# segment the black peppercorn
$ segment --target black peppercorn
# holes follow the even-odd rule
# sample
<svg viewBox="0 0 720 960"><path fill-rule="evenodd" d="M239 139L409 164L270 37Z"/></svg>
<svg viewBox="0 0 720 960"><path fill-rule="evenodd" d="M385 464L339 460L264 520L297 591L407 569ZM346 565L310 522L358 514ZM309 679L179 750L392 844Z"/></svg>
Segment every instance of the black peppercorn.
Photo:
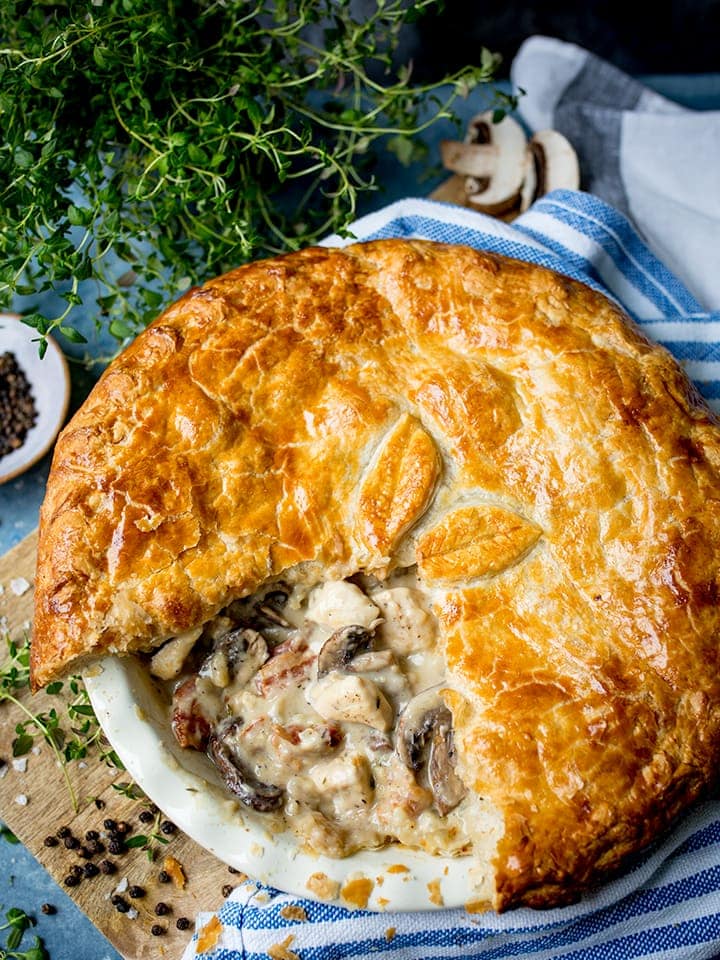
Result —
<svg viewBox="0 0 720 960"><path fill-rule="evenodd" d="M70 874L63 878L63 883L65 886L72 887L77 886L80 882L80 878L71 874Z"/></svg>
<svg viewBox="0 0 720 960"><path fill-rule="evenodd" d="M124 836L132 831L132 827L128 822L124 821L120 821L115 825L115 830L120 836Z"/></svg>
<svg viewBox="0 0 720 960"><path fill-rule="evenodd" d="M79 878L83 876L83 869L79 864L73 864L70 869L70 874Z"/></svg>
<svg viewBox="0 0 720 960"><path fill-rule="evenodd" d="M108 818L103 821L103 825L106 830L111 831L115 831L117 826L115 820Z"/></svg>
<svg viewBox="0 0 720 960"><path fill-rule="evenodd" d="M236 875L240 873L240 871L239 870L231 866L228 866L228 873Z"/></svg>
<svg viewBox="0 0 720 960"><path fill-rule="evenodd" d="M100 854L105 852L105 845L99 840L91 840L86 844L86 849L89 850L92 855Z"/></svg>
<svg viewBox="0 0 720 960"><path fill-rule="evenodd" d="M37 412L29 383L14 354L7 352L0 354L0 458L22 446L29 429L37 422Z"/></svg>
<svg viewBox="0 0 720 960"><path fill-rule="evenodd" d="M58 845L59 841L55 836L47 836L44 840L44 845L47 847L54 847Z"/></svg>
<svg viewBox="0 0 720 960"><path fill-rule="evenodd" d="M94 802L96 809L101 810L105 808L105 801L100 798L95 798Z"/></svg>
<svg viewBox="0 0 720 960"><path fill-rule="evenodd" d="M191 926L191 921L186 917L181 917L177 919L176 924L177 929L182 930L186 930Z"/></svg>
<svg viewBox="0 0 720 960"><path fill-rule="evenodd" d="M170 883L171 878L168 872L162 869L158 874L158 881L161 883Z"/></svg>
<svg viewBox="0 0 720 960"><path fill-rule="evenodd" d="M83 870L83 875L87 878L91 878L99 874L100 870L95 864L89 862L84 865Z"/></svg>
<svg viewBox="0 0 720 960"><path fill-rule="evenodd" d="M142 810L139 815L139 820L143 823L149 823L153 821L154 817L153 813L149 810Z"/></svg>
<svg viewBox="0 0 720 960"><path fill-rule="evenodd" d="M49 903L43 903L41 907L41 912L46 915L55 915L57 912L57 908L53 905Z"/></svg>
<svg viewBox="0 0 720 960"><path fill-rule="evenodd" d="M115 903L116 910L121 913L126 913L130 910L130 905L122 898L118 897L118 902Z"/></svg>
<svg viewBox="0 0 720 960"><path fill-rule="evenodd" d="M85 859L90 859L93 855L93 853L88 846L83 845L77 850L78 856Z"/></svg>
<svg viewBox="0 0 720 960"><path fill-rule="evenodd" d="M227 898L232 892L234 888L231 884L227 884L222 886L222 895Z"/></svg>
<svg viewBox="0 0 720 960"><path fill-rule="evenodd" d="M99 867L102 873L106 875L110 875L116 872L116 867L111 861L107 860L100 861Z"/></svg>
<svg viewBox="0 0 720 960"><path fill-rule="evenodd" d="M162 902L158 902L155 907L154 911L157 916L164 916L171 912L171 908L166 903Z"/></svg>
<svg viewBox="0 0 720 960"><path fill-rule="evenodd" d="M74 837L70 835L65 836L63 842L65 847L70 850L77 849L80 845L79 841Z"/></svg>
<svg viewBox="0 0 720 960"><path fill-rule="evenodd" d="M89 841L97 841L99 838L99 832L95 830L88 830L85 834L85 839Z"/></svg>
<svg viewBox="0 0 720 960"><path fill-rule="evenodd" d="M161 822L160 829L163 834L170 835L174 834L178 828L170 821L166 820Z"/></svg>
<svg viewBox="0 0 720 960"><path fill-rule="evenodd" d="M113 855L121 855L127 852L127 847L122 841L118 840L111 840L108 844L107 848L109 853Z"/></svg>
<svg viewBox="0 0 720 960"><path fill-rule="evenodd" d="M61 839L68 837L70 837L72 832L68 826L61 826L57 831L57 836Z"/></svg>
<svg viewBox="0 0 720 960"><path fill-rule="evenodd" d="M128 891L129 895L132 899L137 899L141 898L145 896L145 890L141 886L137 885L130 886Z"/></svg>
<svg viewBox="0 0 720 960"><path fill-rule="evenodd" d="M154 936L162 936L166 931L162 925L158 924L154 924L151 928L151 934Z"/></svg>

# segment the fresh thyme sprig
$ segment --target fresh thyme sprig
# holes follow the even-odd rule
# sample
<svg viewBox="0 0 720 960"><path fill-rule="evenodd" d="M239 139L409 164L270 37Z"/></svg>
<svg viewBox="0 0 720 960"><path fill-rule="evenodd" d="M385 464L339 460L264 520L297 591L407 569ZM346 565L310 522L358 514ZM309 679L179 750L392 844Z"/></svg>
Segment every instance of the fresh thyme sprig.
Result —
<svg viewBox="0 0 720 960"><path fill-rule="evenodd" d="M138 834L133 836L126 841L127 848L139 848L146 852L147 858L150 862L154 862L162 846L167 845L169 841L168 837L163 835L160 829L160 823L163 816L159 811L155 816L154 820L150 828L146 834Z"/></svg>
<svg viewBox="0 0 720 960"><path fill-rule="evenodd" d="M356 213L359 195L377 187L370 167L381 142L407 162L423 149L413 137L440 118L451 118L453 101L492 77L499 58L484 50L478 66L458 71L437 84L413 85L410 69L393 67L400 31L406 23L438 7L438 0L380 0L359 19L350 3L324 0L62 0L49 4L26 0L5 0L0 6L0 217L0 303L53 290L62 306L44 315L31 309L24 319L37 330L42 351L51 330L73 342L85 340L74 320L79 306L95 295L98 326L121 340L133 335L190 284L251 259L310 244L332 229L343 232Z"/></svg>
<svg viewBox="0 0 720 960"><path fill-rule="evenodd" d="M15 725L15 737L12 742L13 757L21 757L30 752L38 735L49 745L61 770L74 810L79 810L78 798L68 770L69 763L85 758L92 751L97 751L100 760L123 770L123 765L104 737L81 679L75 676L68 681L64 698L58 702L59 709L53 707L46 711L33 712L18 696L29 684L30 641L26 635L19 642L6 633L4 639L8 657L0 667L0 704L5 701L13 704L25 717ZM45 688L48 694L58 696L64 691L65 684L59 680Z"/></svg>

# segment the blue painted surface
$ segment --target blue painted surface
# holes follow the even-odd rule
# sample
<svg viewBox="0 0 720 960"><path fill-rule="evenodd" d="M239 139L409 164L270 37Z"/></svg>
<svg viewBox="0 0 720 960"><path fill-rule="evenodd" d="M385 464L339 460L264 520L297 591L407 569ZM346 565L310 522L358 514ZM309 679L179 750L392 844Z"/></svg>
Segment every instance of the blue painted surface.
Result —
<svg viewBox="0 0 720 960"><path fill-rule="evenodd" d="M28 949L36 935L41 938L52 960L120 960L120 956L106 939L88 920L65 893L22 845L12 845L0 838L0 918L4 921L5 913L12 907L19 907L36 919L38 925L30 932L26 933L22 949ZM44 903L52 904L58 910L54 916L42 915L41 908ZM6 934L0 934L0 946L4 946Z"/></svg>
<svg viewBox="0 0 720 960"><path fill-rule="evenodd" d="M10 845L0 839L0 904L5 909L17 905L38 917L37 932L42 936L53 960L121 960L120 956L24 848ZM0 556L22 539L36 527L50 462L50 455L21 477L0 487ZM418 164L407 169L399 168L388 160L382 160L376 171L379 184L384 184L384 189L364 199L359 213L367 213L397 199L411 195L426 195L444 178L440 170L434 177L426 178L426 166ZM692 76L663 76L644 78L645 82L660 93L686 106L697 109L720 109L720 74ZM90 373L77 361L81 354L75 348L72 369L73 393L71 411L82 402L100 368ZM86 312L78 322L91 341L87 349L91 357L107 356L113 342L95 337L91 315ZM432 128L424 137L431 158L438 157L439 140L455 136L453 125L444 123ZM476 90L468 100L455 106L462 122L486 106L484 90ZM39 912L42 902L50 902L59 908L57 916L45 917Z"/></svg>

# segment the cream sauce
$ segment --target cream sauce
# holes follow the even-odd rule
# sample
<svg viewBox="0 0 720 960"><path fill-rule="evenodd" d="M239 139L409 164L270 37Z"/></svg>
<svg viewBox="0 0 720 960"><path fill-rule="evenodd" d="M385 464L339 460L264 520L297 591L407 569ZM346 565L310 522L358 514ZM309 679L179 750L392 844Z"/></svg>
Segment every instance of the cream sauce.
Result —
<svg viewBox="0 0 720 960"><path fill-rule="evenodd" d="M235 604L205 627L202 641L208 651L200 668L186 665L173 694L173 727L181 745L203 748L210 736L222 737L251 790L257 782L278 788L278 811L285 823L310 850L335 857L396 841L442 855L469 853L472 819L467 798L443 817L439 814L425 773L409 770L395 749L398 719L408 702L420 692L445 682L444 658L437 646L437 624L412 569L381 583L369 577L358 584L334 580L312 588L287 588L281 597L278 586ZM318 677L318 656L333 633L351 625L363 627L372 637L367 649L359 648L351 658ZM252 622L265 641L247 629L239 646L222 653L228 630L238 631ZM161 660L164 665L173 658L167 653Z"/></svg>

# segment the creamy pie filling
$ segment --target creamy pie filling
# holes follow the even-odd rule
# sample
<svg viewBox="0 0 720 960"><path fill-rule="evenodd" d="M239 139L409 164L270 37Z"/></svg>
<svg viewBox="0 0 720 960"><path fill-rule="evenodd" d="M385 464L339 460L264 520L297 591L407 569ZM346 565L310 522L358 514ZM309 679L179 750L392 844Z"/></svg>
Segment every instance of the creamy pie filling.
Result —
<svg viewBox="0 0 720 960"><path fill-rule="evenodd" d="M469 853L474 819L466 789L457 772L451 714L439 693L446 681L444 660L437 648L437 624L412 569L397 573L384 583L368 576L323 583L312 588L275 584L253 596L234 602L205 626L169 641L152 657L151 672L172 685L172 728L180 746L207 752L230 792L249 808L274 819L279 817L310 850L335 857L396 842L442 855Z"/></svg>

